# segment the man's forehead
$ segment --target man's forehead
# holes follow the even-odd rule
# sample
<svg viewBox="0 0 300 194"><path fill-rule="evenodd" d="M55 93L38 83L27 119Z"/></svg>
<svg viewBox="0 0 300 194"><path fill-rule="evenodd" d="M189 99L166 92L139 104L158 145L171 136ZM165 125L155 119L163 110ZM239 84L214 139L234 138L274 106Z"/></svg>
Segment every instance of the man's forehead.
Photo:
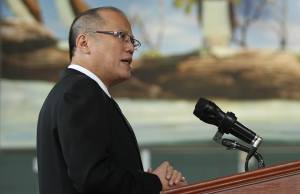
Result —
<svg viewBox="0 0 300 194"><path fill-rule="evenodd" d="M131 28L131 26L126 16L121 13L118 12L113 10L103 10L99 13L103 21L103 26L112 27L128 28L130 29L123 29L126 30L130 30Z"/></svg>

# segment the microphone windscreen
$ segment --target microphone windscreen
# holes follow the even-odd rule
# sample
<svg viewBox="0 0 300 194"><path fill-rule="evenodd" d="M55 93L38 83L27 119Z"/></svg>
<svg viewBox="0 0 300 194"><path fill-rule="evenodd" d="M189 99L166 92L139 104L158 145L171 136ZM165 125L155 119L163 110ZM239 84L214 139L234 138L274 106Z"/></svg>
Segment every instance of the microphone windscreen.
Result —
<svg viewBox="0 0 300 194"><path fill-rule="evenodd" d="M197 103L194 110L193 114L199 118L200 120L203 117L204 111L211 102L209 100L202 98L200 98Z"/></svg>
<svg viewBox="0 0 300 194"><path fill-rule="evenodd" d="M195 107L194 114L196 116L201 120L207 123L212 124L218 126L220 123L224 114L222 110L214 103L206 99L202 98L200 98L197 103Z"/></svg>

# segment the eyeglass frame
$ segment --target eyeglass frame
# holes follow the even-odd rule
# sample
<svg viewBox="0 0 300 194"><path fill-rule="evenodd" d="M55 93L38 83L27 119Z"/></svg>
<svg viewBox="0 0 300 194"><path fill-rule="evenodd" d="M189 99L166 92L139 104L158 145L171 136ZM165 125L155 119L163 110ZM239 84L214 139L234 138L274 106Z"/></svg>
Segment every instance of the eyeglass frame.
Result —
<svg viewBox="0 0 300 194"><path fill-rule="evenodd" d="M128 36L131 44L132 44L135 50L137 50L141 45L140 41L136 39L135 38L133 35L129 35L127 32L119 31L100 31L96 30L98 31L94 31L94 33L104 34L111 35L120 39L125 42L125 41L128 41L128 39L126 40L126 36ZM122 36L122 35L125 35L123 39Z"/></svg>

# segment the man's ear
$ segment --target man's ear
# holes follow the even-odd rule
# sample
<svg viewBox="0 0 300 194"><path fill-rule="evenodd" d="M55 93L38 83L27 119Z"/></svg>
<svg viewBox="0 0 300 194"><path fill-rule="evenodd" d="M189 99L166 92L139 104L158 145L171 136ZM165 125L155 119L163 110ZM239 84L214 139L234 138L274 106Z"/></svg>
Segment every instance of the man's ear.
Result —
<svg viewBox="0 0 300 194"><path fill-rule="evenodd" d="M89 54L90 53L90 49L88 45L88 38L86 34L79 34L76 39L76 49L81 52L85 54Z"/></svg>

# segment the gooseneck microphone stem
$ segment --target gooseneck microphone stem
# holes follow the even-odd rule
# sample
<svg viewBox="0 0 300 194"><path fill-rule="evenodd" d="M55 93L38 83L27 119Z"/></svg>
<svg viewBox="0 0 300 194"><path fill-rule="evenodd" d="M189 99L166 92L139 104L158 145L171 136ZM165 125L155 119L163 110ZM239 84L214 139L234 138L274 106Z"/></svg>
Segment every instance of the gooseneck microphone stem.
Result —
<svg viewBox="0 0 300 194"><path fill-rule="evenodd" d="M252 146L251 148L250 148L235 141L230 139L223 138L221 142L223 146L227 147L229 149L236 149L247 153L247 155L245 163L245 170L246 172L249 171L249 161L253 155L256 158L257 162L258 168L263 168L265 167L265 163L263 159L262 155L257 152L257 148Z"/></svg>

